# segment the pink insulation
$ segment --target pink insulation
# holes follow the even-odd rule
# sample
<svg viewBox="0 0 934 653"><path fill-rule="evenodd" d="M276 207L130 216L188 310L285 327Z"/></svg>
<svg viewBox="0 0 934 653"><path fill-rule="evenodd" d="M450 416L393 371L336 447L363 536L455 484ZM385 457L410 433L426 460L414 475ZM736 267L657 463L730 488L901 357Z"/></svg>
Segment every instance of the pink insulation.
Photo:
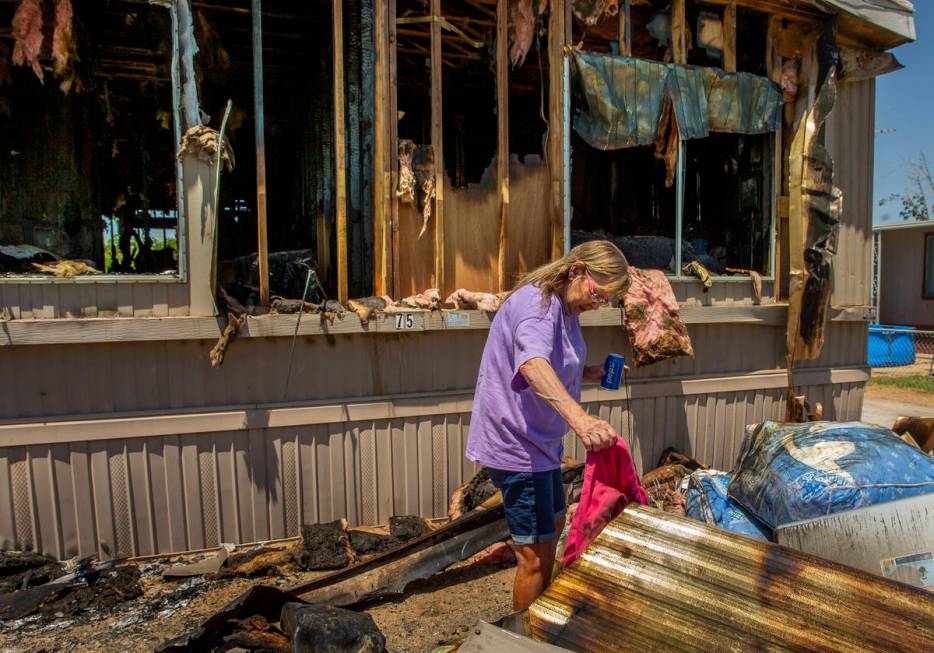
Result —
<svg viewBox="0 0 934 653"><path fill-rule="evenodd" d="M465 289L458 289L446 299L444 305L448 307L452 307L459 310L466 309L480 310L487 312L494 312L498 310L501 302L501 295L491 293L479 292L472 292Z"/></svg>
<svg viewBox="0 0 934 653"><path fill-rule="evenodd" d="M75 48L72 31L73 19L73 10L71 0L55 0L55 19L52 48L52 54L54 65L54 70L57 75L63 75L74 55Z"/></svg>
<svg viewBox="0 0 934 653"><path fill-rule="evenodd" d="M681 356L694 356L693 350L686 326L679 314L679 307L670 284L663 271L638 269L630 266L631 283L624 297L626 325L637 365L644 366L658 361Z"/></svg>
<svg viewBox="0 0 934 653"><path fill-rule="evenodd" d="M436 310L441 308L441 297L439 289L433 288L423 291L425 292L405 298L399 301L398 305L403 307L432 310Z"/></svg>
<svg viewBox="0 0 934 653"><path fill-rule="evenodd" d="M12 26L15 43L12 57L14 65L23 66L29 66L41 81L45 80L44 75L39 63L43 40L42 28L43 24L42 10L40 6L39 0L21 0L12 20Z"/></svg>
<svg viewBox="0 0 934 653"><path fill-rule="evenodd" d="M787 61L783 64L780 79L780 84L782 89L785 102L794 102L798 93L798 81L799 61L792 59Z"/></svg>
<svg viewBox="0 0 934 653"><path fill-rule="evenodd" d="M513 68L522 66L531 47L535 32L536 18L533 6L533 0L510 0L509 5L508 29L509 37L509 59Z"/></svg>

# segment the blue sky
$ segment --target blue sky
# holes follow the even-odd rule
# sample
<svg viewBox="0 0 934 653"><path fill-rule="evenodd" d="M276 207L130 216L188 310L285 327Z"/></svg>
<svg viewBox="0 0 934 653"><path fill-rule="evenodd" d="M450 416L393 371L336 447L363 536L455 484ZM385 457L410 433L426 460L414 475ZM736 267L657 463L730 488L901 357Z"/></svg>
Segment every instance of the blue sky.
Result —
<svg viewBox="0 0 934 653"><path fill-rule="evenodd" d="M874 223L900 221L897 204L878 205L880 199L906 189L905 161L916 158L923 149L930 163L934 166L934 8L932 0L914 0L917 42L894 49L894 53L905 68L899 71L878 78L876 92L875 176L874 189Z"/></svg>

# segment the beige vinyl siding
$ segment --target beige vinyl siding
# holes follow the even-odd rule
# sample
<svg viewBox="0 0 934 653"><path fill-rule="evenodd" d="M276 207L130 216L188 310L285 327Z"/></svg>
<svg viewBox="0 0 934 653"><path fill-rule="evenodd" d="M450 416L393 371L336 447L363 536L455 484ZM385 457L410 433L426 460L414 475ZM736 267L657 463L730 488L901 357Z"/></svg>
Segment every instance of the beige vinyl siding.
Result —
<svg viewBox="0 0 934 653"><path fill-rule="evenodd" d="M0 310L6 309L13 319L36 319L114 317L152 317L183 316L189 314L189 286L185 283L169 279L157 281L127 278L116 281L93 279L89 277L51 281L46 279L14 280L9 278L0 280Z"/></svg>
<svg viewBox="0 0 934 653"><path fill-rule="evenodd" d="M834 265L832 304L836 306L867 306L869 302L873 200L873 173L875 109L875 79L865 81L840 83L836 105L826 124L825 140L834 162L835 184L843 191L843 209Z"/></svg>

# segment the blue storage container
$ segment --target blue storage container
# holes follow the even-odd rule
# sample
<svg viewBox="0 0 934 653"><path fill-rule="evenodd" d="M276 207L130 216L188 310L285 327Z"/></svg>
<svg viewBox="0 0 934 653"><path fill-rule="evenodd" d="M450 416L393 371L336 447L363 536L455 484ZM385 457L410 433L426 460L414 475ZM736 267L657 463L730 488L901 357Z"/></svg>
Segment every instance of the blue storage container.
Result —
<svg viewBox="0 0 934 653"><path fill-rule="evenodd" d="M870 325L868 336L868 353L867 362L872 367L891 367L909 365L914 364L916 355L914 327L897 326Z"/></svg>

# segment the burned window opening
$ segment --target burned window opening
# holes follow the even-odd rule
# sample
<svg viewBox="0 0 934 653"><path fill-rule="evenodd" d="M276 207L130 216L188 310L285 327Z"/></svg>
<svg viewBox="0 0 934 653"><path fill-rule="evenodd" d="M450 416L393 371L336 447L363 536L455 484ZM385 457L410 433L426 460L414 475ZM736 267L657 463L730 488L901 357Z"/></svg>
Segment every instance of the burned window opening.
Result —
<svg viewBox="0 0 934 653"><path fill-rule="evenodd" d="M465 2L443 2L441 11L454 22L470 41L452 32L442 31L443 86L442 93L442 109L445 175L453 188L463 188L484 182L485 176L493 174L497 145L497 109L495 63L495 7L482 8ZM543 158L547 123L542 114L547 111L548 72L546 27L548 15L538 16L533 13L523 31L530 39L524 60L509 69L509 153L521 161L531 154ZM423 146L430 144L431 107L429 83L430 73L430 35L428 23L402 22L398 27L398 137ZM419 20L427 11L421 2L413 2L399 5L399 16L404 21ZM517 15L510 13L510 30Z"/></svg>
<svg viewBox="0 0 934 653"><path fill-rule="evenodd" d="M685 194L682 227L683 248L693 255L684 262L696 259L713 274L724 274L728 269L751 270L767 276L770 272L769 258L771 242L771 186L772 176L771 135L750 135L711 133L707 138L687 141L685 145Z"/></svg>
<svg viewBox="0 0 934 653"><path fill-rule="evenodd" d="M468 62L453 69L445 69L443 77L443 133L445 174L453 187L463 188L472 183L480 183L484 174L494 160L497 146L496 87L495 75L492 71L493 62L488 53L484 52L481 59Z"/></svg>
<svg viewBox="0 0 934 653"><path fill-rule="evenodd" d="M603 152L586 144L576 133L572 133L572 245L595 239L612 239L635 267L673 271L676 236L676 190L674 186L667 187L665 164L656 157L654 146L633 147Z"/></svg>
<svg viewBox="0 0 934 653"><path fill-rule="evenodd" d="M509 149L511 157L523 162L530 158L539 161L544 159L548 129L549 62L548 57L547 16L537 18L535 35L531 48L523 64L517 68L510 68L509 75Z"/></svg>
<svg viewBox="0 0 934 653"><path fill-rule="evenodd" d="M52 3L0 4L0 24L11 25L15 11L36 8L42 13L43 28L29 31L24 41L40 45L33 65L11 67L9 57L15 46L0 48L0 65L10 69L9 79L0 79L0 245L6 246L0 258L0 272L7 274L37 273L33 263L48 263L57 259L76 261L83 265L57 264L42 270L60 277L95 271L117 273L164 273L178 269L176 177L170 74L172 42L170 13L161 7L74 0L71 25L57 16Z"/></svg>
<svg viewBox="0 0 934 653"><path fill-rule="evenodd" d="M688 273L683 266L696 261L714 274L771 273L772 223L772 134L752 135L714 133L713 129L747 132L768 129L774 115L768 111L756 116L737 115L717 92L716 117L703 132L706 136L672 132L666 128L667 103L655 139L655 146L629 147L647 141L640 130L648 124L630 108L634 96L626 95L626 105L613 120L627 121L629 131L594 121L592 117L576 122L589 103L577 80L572 101L576 127L584 130L587 141L572 132L572 244L596 238L614 240L634 266L661 269L678 277ZM684 92L694 70L723 67L723 6L688 1L685 18L688 67L682 67L679 89ZM630 17L633 58L670 62L670 3L633 5ZM767 18L756 11L737 11L737 70L765 76ZM589 26L575 20L575 43L583 42L585 53L619 53L619 20L614 15ZM747 79L735 87L739 95L758 93L767 107L773 107L768 89ZM721 77L706 73L704 87ZM651 78L650 63L638 74ZM686 126L699 131L688 114ZM675 269L679 247L682 270ZM650 101L642 92L636 101Z"/></svg>
<svg viewBox="0 0 934 653"><path fill-rule="evenodd" d="M737 70L763 76L768 76L767 47L768 19L766 15L744 8L737 8L737 31L736 35L737 65Z"/></svg>
<svg viewBox="0 0 934 653"><path fill-rule="evenodd" d="M263 62L270 292L274 296L296 299L303 295L307 264L312 265L327 297L337 297L337 255L333 44L331 2L316 2L298 6L286 0L263 1ZM237 169L221 178L218 244L219 278L229 293L246 305L259 303L256 206L256 160L252 63L251 15L198 7L195 12L196 34L213 51L210 56L196 58L203 106L217 123L228 98L234 101L234 113L228 125L228 135L237 155ZM353 297L372 293L373 203L371 186L374 90L373 1L354 0L344 4L344 67L349 291ZM320 301L323 295L313 286L311 300Z"/></svg>

